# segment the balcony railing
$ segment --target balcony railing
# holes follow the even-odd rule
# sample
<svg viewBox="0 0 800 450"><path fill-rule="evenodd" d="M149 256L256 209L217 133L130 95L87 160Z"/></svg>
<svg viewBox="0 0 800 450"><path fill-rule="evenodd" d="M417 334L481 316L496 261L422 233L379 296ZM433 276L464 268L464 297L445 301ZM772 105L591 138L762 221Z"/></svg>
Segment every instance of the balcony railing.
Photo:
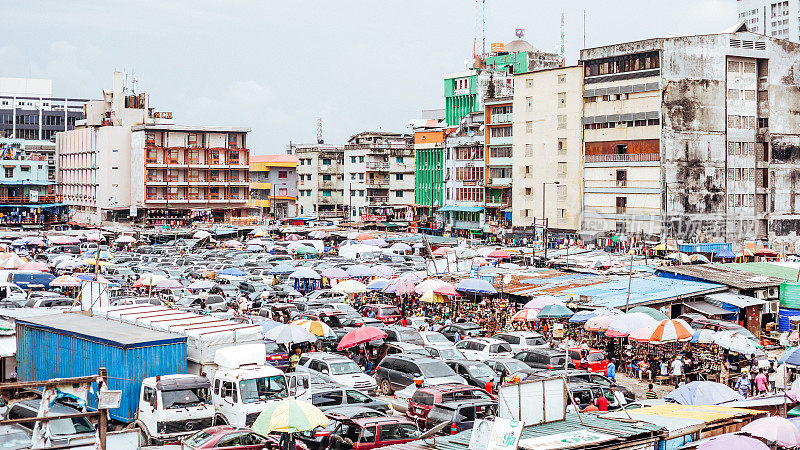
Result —
<svg viewBox="0 0 800 450"><path fill-rule="evenodd" d="M646 162L659 161L661 156L657 153L639 153L637 154L614 154L592 155L585 155L585 162L589 163L600 162Z"/></svg>
<svg viewBox="0 0 800 450"><path fill-rule="evenodd" d="M0 203L9 204L37 204L52 203L56 203L61 201L61 195L39 195L38 200L32 202L29 196L0 196Z"/></svg>
<svg viewBox="0 0 800 450"><path fill-rule="evenodd" d="M365 184L369 187L388 187L389 185L389 180L387 179L369 179Z"/></svg>
<svg viewBox="0 0 800 450"><path fill-rule="evenodd" d="M366 167L367 169L376 170L388 170L389 168L389 163L387 162L368 162L366 163Z"/></svg>
<svg viewBox="0 0 800 450"><path fill-rule="evenodd" d="M369 204L374 205L379 205L386 204L390 201L388 196L370 196L372 197L367 197L367 200Z"/></svg>

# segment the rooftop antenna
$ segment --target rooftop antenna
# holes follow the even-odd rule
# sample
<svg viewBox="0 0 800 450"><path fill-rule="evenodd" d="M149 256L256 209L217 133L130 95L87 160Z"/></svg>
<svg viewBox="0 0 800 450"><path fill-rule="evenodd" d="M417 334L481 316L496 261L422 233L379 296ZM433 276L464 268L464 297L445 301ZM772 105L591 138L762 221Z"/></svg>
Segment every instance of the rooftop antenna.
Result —
<svg viewBox="0 0 800 450"><path fill-rule="evenodd" d="M518 39L522 39L523 38L525 33L523 28L519 28L515 29L515 35Z"/></svg>
<svg viewBox="0 0 800 450"><path fill-rule="evenodd" d="M561 63L562 67L565 66L565 14L562 10L561 16L560 37L560 47Z"/></svg>
<svg viewBox="0 0 800 450"><path fill-rule="evenodd" d="M583 47L585 50L586 46L586 11L584 8L583 15Z"/></svg>
<svg viewBox="0 0 800 450"><path fill-rule="evenodd" d="M318 116L317 121L317 131L316 136L317 140L317 144L322 144L324 143L323 136L323 125L322 118Z"/></svg>

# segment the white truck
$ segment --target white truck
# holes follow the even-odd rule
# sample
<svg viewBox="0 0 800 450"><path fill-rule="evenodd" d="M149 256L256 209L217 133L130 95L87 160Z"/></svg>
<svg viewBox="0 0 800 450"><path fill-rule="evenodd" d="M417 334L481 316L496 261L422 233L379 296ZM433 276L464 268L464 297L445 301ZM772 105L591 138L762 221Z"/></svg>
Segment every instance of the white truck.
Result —
<svg viewBox="0 0 800 450"><path fill-rule="evenodd" d="M290 397L310 401L310 381L308 373L298 372L284 374L281 370L265 364L266 354L264 345L252 344L254 345L240 345L217 350L215 360L217 368L213 377L212 400L215 412L214 425L227 424L238 427L251 426L261 412L271 403Z"/></svg>
<svg viewBox="0 0 800 450"><path fill-rule="evenodd" d="M211 403L210 394L211 383L207 378L195 375L176 374L143 378L139 399L139 405L136 415L135 426L139 431L139 445L161 445L175 441L212 425L214 417L214 409Z"/></svg>

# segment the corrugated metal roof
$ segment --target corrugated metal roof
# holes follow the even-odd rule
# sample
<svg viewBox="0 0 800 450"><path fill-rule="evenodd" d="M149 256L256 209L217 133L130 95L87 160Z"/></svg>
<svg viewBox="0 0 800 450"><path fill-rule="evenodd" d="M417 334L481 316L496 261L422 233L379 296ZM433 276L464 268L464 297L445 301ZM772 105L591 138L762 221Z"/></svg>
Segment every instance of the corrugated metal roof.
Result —
<svg viewBox="0 0 800 450"><path fill-rule="evenodd" d="M656 274L660 276L676 278L675 277L687 278L723 284L739 289L761 289L771 287L778 287L784 279L762 275L758 275L725 265L717 264L700 264L696 265L664 266L656 270Z"/></svg>
<svg viewBox="0 0 800 450"><path fill-rule="evenodd" d="M708 316L727 316L733 313L732 312L709 303L704 301L698 301L694 302L688 302L683 304L693 310L703 313Z"/></svg>
<svg viewBox="0 0 800 450"><path fill-rule="evenodd" d="M723 291L727 287L717 284L656 277L648 277L644 278L631 278L629 305L636 305L655 304L673 300ZM628 280L623 278L590 286L566 290L565 293L571 296L571 300L584 306L597 307L620 307L626 304L628 293Z"/></svg>
<svg viewBox="0 0 800 450"><path fill-rule="evenodd" d="M722 264L723 266L751 273L785 279L786 280L793 281L797 280L798 268L787 265L764 262L753 262L751 263L734 263Z"/></svg>
<svg viewBox="0 0 800 450"><path fill-rule="evenodd" d="M733 293L731 292L722 292L713 294L706 295L706 299L714 301L717 301L735 306L739 308L745 308L751 306L763 305L767 301L756 298Z"/></svg>

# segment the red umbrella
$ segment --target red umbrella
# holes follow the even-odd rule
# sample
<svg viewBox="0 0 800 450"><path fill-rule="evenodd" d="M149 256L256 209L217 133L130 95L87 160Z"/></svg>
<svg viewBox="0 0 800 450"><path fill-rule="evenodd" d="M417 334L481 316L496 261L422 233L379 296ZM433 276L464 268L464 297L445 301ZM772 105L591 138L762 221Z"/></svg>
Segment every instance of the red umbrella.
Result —
<svg viewBox="0 0 800 450"><path fill-rule="evenodd" d="M500 250L497 250L493 251L487 255L485 255L489 258L501 258L499 259L505 258L509 258L510 254L508 252Z"/></svg>
<svg viewBox="0 0 800 450"><path fill-rule="evenodd" d="M37 271L48 272L49 270L46 264L36 261L30 261L32 262L27 262L19 266L18 270L24 270Z"/></svg>
<svg viewBox="0 0 800 450"><path fill-rule="evenodd" d="M762 248L758 250L756 250L753 254L754 256L769 257L777 257L779 256L778 252L772 249L768 248Z"/></svg>
<svg viewBox="0 0 800 450"><path fill-rule="evenodd" d="M362 326L364 327L359 327L349 332L342 338L337 347L339 351L378 339L383 339L387 337L387 333L375 327L369 326Z"/></svg>
<svg viewBox="0 0 800 450"><path fill-rule="evenodd" d="M374 239L374 237L372 234L366 233L361 233L356 236L356 240L362 241L367 240Z"/></svg>

